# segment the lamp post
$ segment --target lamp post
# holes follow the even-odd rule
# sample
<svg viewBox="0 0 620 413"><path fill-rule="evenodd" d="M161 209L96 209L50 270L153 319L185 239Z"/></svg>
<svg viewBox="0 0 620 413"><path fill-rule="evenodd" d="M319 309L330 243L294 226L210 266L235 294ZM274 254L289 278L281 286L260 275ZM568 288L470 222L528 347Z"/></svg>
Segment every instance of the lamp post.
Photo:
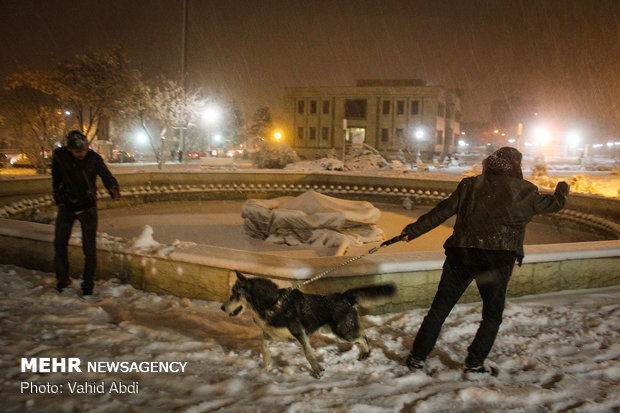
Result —
<svg viewBox="0 0 620 413"><path fill-rule="evenodd" d="M187 49L188 15L188 0L184 0L183 3L182 41L181 66L181 86L185 95L187 76L186 72L187 54ZM186 158L185 141L184 129L180 127L179 132L179 137L181 148L182 159L179 161L185 162ZM181 118L182 120L184 114L182 112Z"/></svg>
<svg viewBox="0 0 620 413"><path fill-rule="evenodd" d="M218 122L221 116L221 111L219 107L214 104L210 104L205 107L202 113L202 117L203 121L207 126L207 149L210 154L212 144L211 139L212 129L214 125Z"/></svg>

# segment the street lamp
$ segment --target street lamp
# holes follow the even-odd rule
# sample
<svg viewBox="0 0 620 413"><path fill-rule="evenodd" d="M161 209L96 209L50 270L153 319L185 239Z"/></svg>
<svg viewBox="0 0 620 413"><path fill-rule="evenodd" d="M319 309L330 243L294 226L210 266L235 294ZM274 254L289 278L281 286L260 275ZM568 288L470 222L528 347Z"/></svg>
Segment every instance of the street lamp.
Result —
<svg viewBox="0 0 620 413"><path fill-rule="evenodd" d="M207 123L212 124L218 121L220 117L221 113L220 108L212 104L205 107L205 108L202 113L202 119Z"/></svg>
<svg viewBox="0 0 620 413"><path fill-rule="evenodd" d="M143 131L141 131L136 134L136 139L138 143L139 144L141 145L146 143L147 141L148 143L148 138L145 132Z"/></svg>
<svg viewBox="0 0 620 413"><path fill-rule="evenodd" d="M572 132L567 135L567 144L569 148L573 149L577 147L579 145L580 141L580 137L578 133L576 132Z"/></svg>
<svg viewBox="0 0 620 413"><path fill-rule="evenodd" d="M548 130L543 127L539 127L534 130L534 135L540 144L544 144L548 142L550 139L550 134Z"/></svg>
<svg viewBox="0 0 620 413"><path fill-rule="evenodd" d="M211 147L212 143L211 140L211 132L210 128L218 122L221 116L221 111L219 107L214 104L209 104L203 109L202 114L202 118L203 122L207 124L208 128L209 128L207 132L208 138L208 148L209 154L211 151Z"/></svg>

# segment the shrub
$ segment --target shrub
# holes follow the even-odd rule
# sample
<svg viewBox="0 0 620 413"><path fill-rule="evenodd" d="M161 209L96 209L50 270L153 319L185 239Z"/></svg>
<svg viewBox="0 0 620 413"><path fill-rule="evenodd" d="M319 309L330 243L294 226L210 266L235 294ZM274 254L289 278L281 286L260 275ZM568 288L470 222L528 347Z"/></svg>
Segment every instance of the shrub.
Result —
<svg viewBox="0 0 620 413"><path fill-rule="evenodd" d="M268 144L263 146L260 150L255 153L253 163L257 168L276 169L283 169L287 164L297 162L297 156L294 150L288 146L280 144Z"/></svg>

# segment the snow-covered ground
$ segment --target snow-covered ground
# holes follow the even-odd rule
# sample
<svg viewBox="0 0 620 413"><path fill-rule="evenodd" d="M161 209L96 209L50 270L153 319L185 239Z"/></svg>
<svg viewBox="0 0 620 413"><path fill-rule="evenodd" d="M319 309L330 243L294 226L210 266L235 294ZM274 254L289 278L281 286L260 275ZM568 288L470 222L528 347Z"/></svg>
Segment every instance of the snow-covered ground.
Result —
<svg viewBox="0 0 620 413"><path fill-rule="evenodd" d="M428 363L435 374L410 373L402 363L426 310L422 309L379 316L365 316L362 320L374 350L367 360L357 361L358 350L327 335L314 335L311 341L326 372L320 381L311 377L299 344L278 342L271 346L276 368L267 372L261 366L259 331L247 314L232 319L219 310L220 303L146 293L112 281L98 283L93 297L84 301L72 290L59 294L54 290L53 274L34 271L8 265L0 265L0 352L2 412L82 412L202 412L207 411L246 412L347 412L388 412L405 411L428 412L561 412L565 411L612 412L620 410L620 287L567 292L508 300L505 319L489 361L499 368L498 377L485 377L472 381L462 379L462 362L480 318L480 304L457 305L447 322ZM184 373L103 373L99 372L65 373L21 373L19 360L24 357L78 357L83 368L87 362L107 361L128 362L173 361L186 363ZM105 394L71 394L69 383L103 383ZM47 383L62 385L63 394L33 394L28 390L21 394L22 383L31 383L45 390ZM112 381L129 385L137 382L137 393L108 394Z"/></svg>
<svg viewBox="0 0 620 413"><path fill-rule="evenodd" d="M54 275L0 264L0 393L3 397L2 412L36 411L152 412L255 411L454 412L555 411L620 412L620 286L603 289L566 292L509 300L499 337L489 359L499 370L498 376L471 381L462 378L462 363L480 318L480 304L457 305L449 319L428 362L434 374L410 373L402 364L426 309L362 318L374 351L368 359L357 362L358 349L327 335L317 334L310 339L326 371L322 380L313 379L298 343L273 343L274 369L265 372L260 361L260 332L248 314L232 319L219 310L220 303L146 293L112 281L98 283L93 297L83 300L76 295L78 285L60 295L54 289ZM162 236L202 243L204 228L192 239L197 220L212 228L205 232L223 243L246 243L252 251L273 247L258 246L242 232L239 215L227 200L220 215L192 210L156 210L150 205L141 218L116 212L109 226L128 231L127 220L141 220L130 229L140 232L152 224L156 232L137 237L135 248L173 241ZM89 362L187 362L183 373L112 372L34 373L21 371L20 358L78 357L84 367ZM584 175L574 181L586 192L618 197L620 175L603 172L562 171L550 171L548 181L536 183L554 185L553 179L570 180L573 175ZM472 167L432 168L425 172L360 169L359 174L457 180ZM405 222L421 211L384 210L386 236L395 235ZM154 164L111 165L112 173L158 170ZM103 383L106 393L77 394L70 390L77 385ZM451 229L442 227L429 236L437 238L425 248L437 249ZM201 171L199 164L167 164L163 171ZM109 393L113 382L132 386L124 393ZM63 394L41 393L58 384ZM416 245L400 243L393 247L417 249ZM102 210L102 227L107 222ZM120 234L129 238L140 234ZM16 179L5 174L1 179ZM557 239L557 230L549 236Z"/></svg>

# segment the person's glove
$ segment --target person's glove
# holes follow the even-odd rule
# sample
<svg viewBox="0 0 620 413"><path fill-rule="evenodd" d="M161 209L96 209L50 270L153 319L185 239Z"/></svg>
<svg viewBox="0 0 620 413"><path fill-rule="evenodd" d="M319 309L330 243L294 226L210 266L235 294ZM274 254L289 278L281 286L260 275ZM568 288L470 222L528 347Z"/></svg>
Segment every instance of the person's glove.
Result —
<svg viewBox="0 0 620 413"><path fill-rule="evenodd" d="M556 186L556 190L559 190L563 192L568 192L569 190L569 185L564 181L560 181Z"/></svg>
<svg viewBox="0 0 620 413"><path fill-rule="evenodd" d="M397 236L383 242L380 246L381 247L388 246L396 242L402 241L407 239L407 234L405 234L404 232Z"/></svg>
<svg viewBox="0 0 620 413"><path fill-rule="evenodd" d="M115 200L119 199L120 197L120 192L118 188L112 188L110 191L112 199Z"/></svg>

